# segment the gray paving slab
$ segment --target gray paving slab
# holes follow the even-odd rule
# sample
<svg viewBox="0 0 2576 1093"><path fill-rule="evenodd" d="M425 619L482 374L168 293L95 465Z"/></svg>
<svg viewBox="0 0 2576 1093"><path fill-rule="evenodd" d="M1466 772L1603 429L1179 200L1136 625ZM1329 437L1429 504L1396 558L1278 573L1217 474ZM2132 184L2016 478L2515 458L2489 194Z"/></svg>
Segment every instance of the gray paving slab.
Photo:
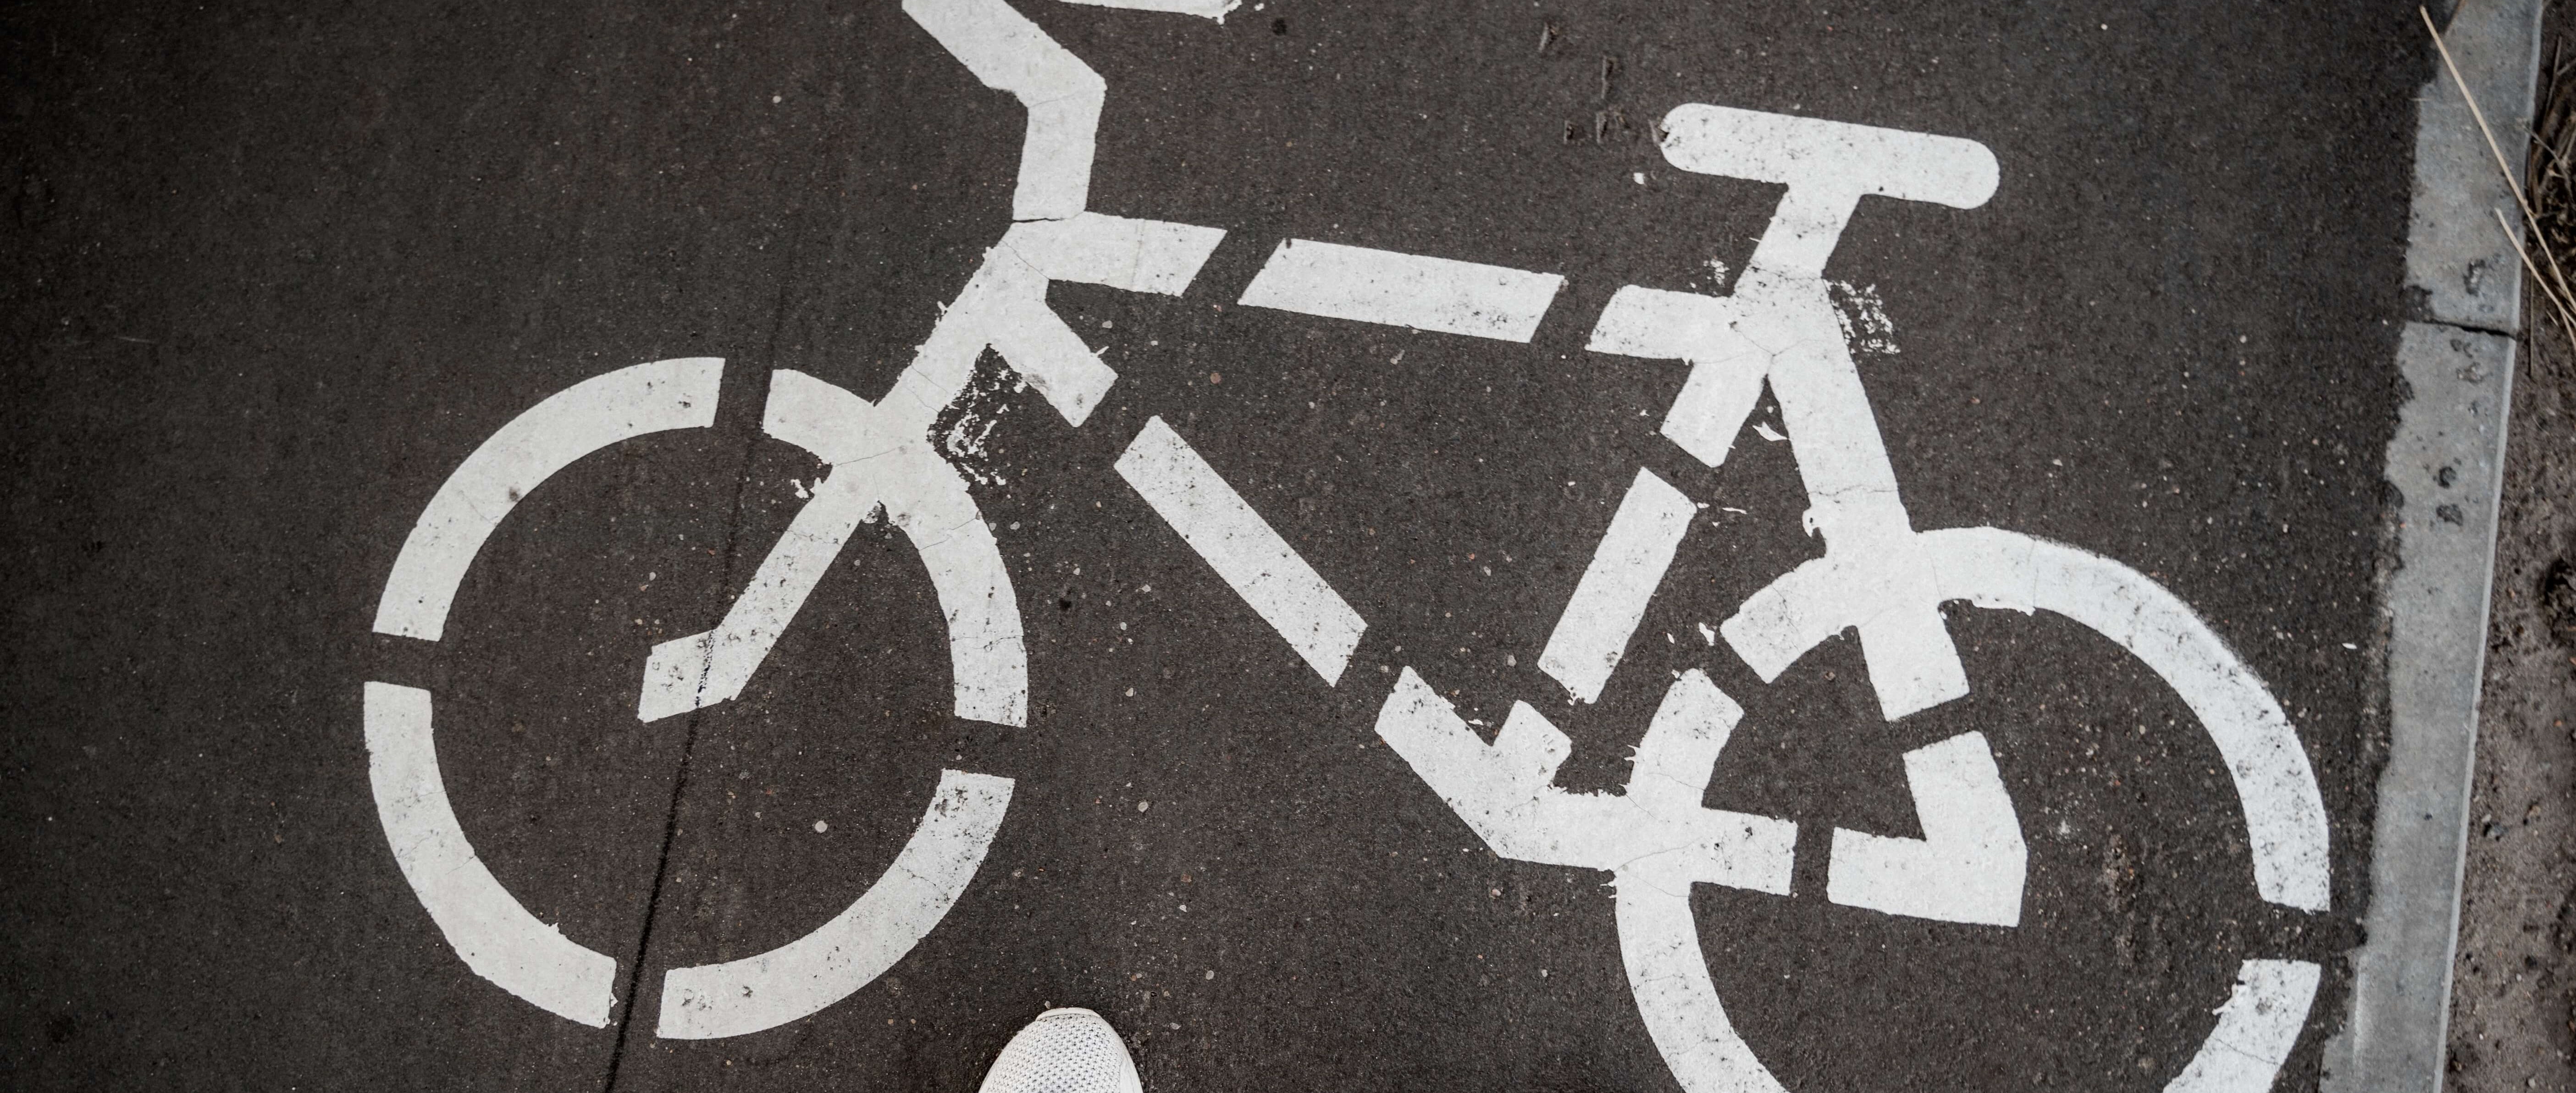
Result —
<svg viewBox="0 0 2576 1093"><path fill-rule="evenodd" d="M2443 1080L2460 891L2506 434L2522 293L2518 197L2496 157L2526 145L2538 61L2541 6L2536 3L2464 4L2448 23L2449 64L2433 75L2420 98L2407 284L2420 310L2398 348L2406 399L2388 453L2388 482L2397 495L2392 567L2387 586L2389 741L2374 832L2368 937L2354 955L2355 990L2350 1017L2329 1053L2327 1086L2339 1089L2439 1089Z"/></svg>

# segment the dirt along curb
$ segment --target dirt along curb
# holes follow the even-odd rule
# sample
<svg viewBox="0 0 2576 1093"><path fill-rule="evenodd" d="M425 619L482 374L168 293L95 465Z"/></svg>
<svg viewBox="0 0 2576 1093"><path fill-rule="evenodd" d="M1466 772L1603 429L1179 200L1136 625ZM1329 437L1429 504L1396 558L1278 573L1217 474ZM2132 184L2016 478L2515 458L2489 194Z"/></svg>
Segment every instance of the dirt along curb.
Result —
<svg viewBox="0 0 2576 1093"><path fill-rule="evenodd" d="M2459 1093L2576 1089L2576 822L2576 340L2536 286L2528 284L2524 347L2515 383L2503 480L2453 988L2446 1084ZM2563 263L2576 249L2576 164L2553 159L2576 148L2576 27L2564 2L2548 4L2534 127L2541 145L2532 152L2531 187L2547 239Z"/></svg>

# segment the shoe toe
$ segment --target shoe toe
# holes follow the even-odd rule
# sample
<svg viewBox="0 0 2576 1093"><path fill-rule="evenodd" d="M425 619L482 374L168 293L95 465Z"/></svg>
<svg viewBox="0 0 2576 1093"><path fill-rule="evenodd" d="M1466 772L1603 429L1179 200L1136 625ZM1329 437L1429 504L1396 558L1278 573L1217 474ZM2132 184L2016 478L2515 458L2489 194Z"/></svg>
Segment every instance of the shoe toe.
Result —
<svg viewBox="0 0 2576 1093"><path fill-rule="evenodd" d="M996 1060L981 1086L981 1093L1141 1093L1141 1083L1133 1062L1116 1031L1101 1016L1087 1009L1067 1008L1047 1011L1013 1037Z"/></svg>

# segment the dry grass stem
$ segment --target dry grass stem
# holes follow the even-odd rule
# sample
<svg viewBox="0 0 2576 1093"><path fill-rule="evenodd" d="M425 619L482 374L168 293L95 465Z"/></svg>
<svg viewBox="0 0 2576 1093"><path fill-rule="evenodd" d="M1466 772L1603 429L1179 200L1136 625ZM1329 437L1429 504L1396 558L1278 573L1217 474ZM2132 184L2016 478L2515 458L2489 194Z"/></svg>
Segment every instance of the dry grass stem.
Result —
<svg viewBox="0 0 2576 1093"><path fill-rule="evenodd" d="M2534 264L2527 249L2519 239L2514 236L2511 225L2501 209L2492 210L2497 222L2512 242L2516 253L2556 313L2563 329L2576 335L2576 316L2572 316L2568 307L2550 287L2542 272Z"/></svg>
<svg viewBox="0 0 2576 1093"><path fill-rule="evenodd" d="M2496 210L2498 224L2559 318L2562 328L2576 335L2576 289L2571 289L2555 248L2544 232L2541 219L2525 194L2520 175L2508 163L2475 97L2460 74L2442 36L2426 8L2419 6L2419 13L2454 84L2458 88L2494 160L2549 267L2548 276L2537 266L2524 242L2500 210ZM2534 125L2535 139L2541 127Z"/></svg>

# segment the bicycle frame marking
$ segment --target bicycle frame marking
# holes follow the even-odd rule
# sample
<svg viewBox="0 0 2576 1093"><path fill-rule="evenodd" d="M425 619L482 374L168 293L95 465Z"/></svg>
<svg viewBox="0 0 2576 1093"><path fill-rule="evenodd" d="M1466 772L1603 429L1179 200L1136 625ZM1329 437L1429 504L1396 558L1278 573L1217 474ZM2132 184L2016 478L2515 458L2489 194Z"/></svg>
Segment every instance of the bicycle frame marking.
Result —
<svg viewBox="0 0 2576 1093"><path fill-rule="evenodd" d="M1260 617L1280 633L1328 686L1336 685L1367 626L1366 622L1161 417L1152 417L1116 462L1115 469Z"/></svg>
<svg viewBox="0 0 2576 1093"><path fill-rule="evenodd" d="M1008 229L885 396L876 404L800 374L796 383L772 389L764 429L810 450L834 468L715 630L665 641L652 651L638 703L638 719L648 722L736 698L876 501L905 495L922 508L912 515L889 502L887 509L921 547L953 531L982 541L925 556L952 624L952 642L974 639L953 628L961 619L1008 616L1008 625L986 627L986 642L1017 641L1017 599L960 473L936 451L929 434L933 421L963 390L983 349L993 348L1073 424L1080 426L1117 376L1044 304L1047 283L1062 280L1168 295L1182 292L1223 235L1219 230L1085 213L1064 220L1021 222ZM966 675L964 661L955 680L959 716L1016 726L1026 723L1026 668ZM981 604L948 559L988 577L993 591Z"/></svg>
<svg viewBox="0 0 2576 1093"><path fill-rule="evenodd" d="M1692 500L1648 470L1640 467L1540 656L1539 666L1581 701L1593 702L1614 671L1699 508Z"/></svg>
<svg viewBox="0 0 2576 1093"><path fill-rule="evenodd" d="M1522 343L1528 343L1564 281L1561 275L1353 246L1291 239L1282 241L1239 298L1242 304L1328 317Z"/></svg>

